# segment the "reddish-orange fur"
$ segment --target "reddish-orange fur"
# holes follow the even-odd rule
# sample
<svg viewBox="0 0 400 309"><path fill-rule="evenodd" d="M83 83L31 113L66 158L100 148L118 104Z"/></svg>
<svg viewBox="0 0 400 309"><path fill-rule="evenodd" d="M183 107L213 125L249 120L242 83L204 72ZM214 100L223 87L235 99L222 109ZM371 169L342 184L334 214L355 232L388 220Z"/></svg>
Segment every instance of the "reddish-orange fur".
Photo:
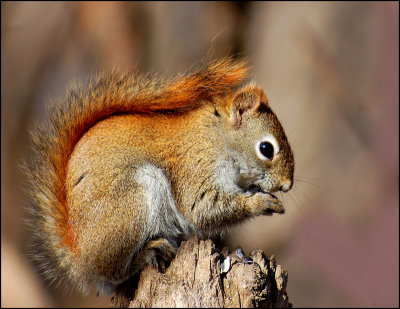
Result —
<svg viewBox="0 0 400 309"><path fill-rule="evenodd" d="M168 260L172 258L183 235L215 235L232 225L254 216L285 212L282 203L271 193L279 190L288 191L293 183L294 159L281 124L270 108L264 91L255 85L249 85L237 91L231 89L246 77L247 69L245 62L226 59L207 65L191 74L165 79L114 73L98 75L87 87L71 87L67 99L53 106L48 123L32 132L34 153L32 163L25 166L33 206L31 222L35 246L32 253L35 259L39 261L45 275L52 280L68 278L84 293L96 282L102 288L104 282L114 287L134 275L146 265L156 265L159 258ZM272 141L275 155L261 155L258 144Z"/></svg>
<svg viewBox="0 0 400 309"><path fill-rule="evenodd" d="M53 111L50 121L50 133L51 137L49 149L45 153L41 152L44 145L48 143L46 131L34 137L37 160L42 160L42 156L49 156L51 166L46 166L41 162L37 162L36 171L31 171L30 173L43 178L41 169L50 169L55 174L51 176L55 201L50 201L50 208L56 210L49 215L56 218L58 235L62 241L59 245L76 248L74 241L75 237L73 228L69 225L69 220L65 188L66 169L69 158L76 144L85 132L99 121L115 114L128 113L183 113L196 109L210 101L213 97L227 94L232 87L236 85L246 77L248 69L244 61L234 61L230 59L225 59L220 61L214 62L189 75L179 76L172 81L162 80L150 80L140 77L132 77L122 74L114 73L108 76L102 75L98 76L94 83L90 84L87 90L77 89L71 89L67 101ZM33 185L36 190L42 186L37 183Z"/></svg>

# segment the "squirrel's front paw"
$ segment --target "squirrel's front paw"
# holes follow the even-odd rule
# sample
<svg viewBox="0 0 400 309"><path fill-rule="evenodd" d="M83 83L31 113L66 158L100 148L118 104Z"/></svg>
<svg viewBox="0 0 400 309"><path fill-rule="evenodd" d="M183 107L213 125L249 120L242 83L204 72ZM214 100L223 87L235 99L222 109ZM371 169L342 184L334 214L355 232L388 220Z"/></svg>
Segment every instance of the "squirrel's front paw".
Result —
<svg viewBox="0 0 400 309"><path fill-rule="evenodd" d="M274 195L269 193L264 192L262 193L257 193L252 197L254 198L256 202L253 206L253 211L254 215L271 215L274 213L284 214L285 210L281 201Z"/></svg>
<svg viewBox="0 0 400 309"><path fill-rule="evenodd" d="M282 203L275 195L268 193L265 194L268 196L265 211L266 216L267 215L271 215L274 213L284 214L285 212L285 210Z"/></svg>

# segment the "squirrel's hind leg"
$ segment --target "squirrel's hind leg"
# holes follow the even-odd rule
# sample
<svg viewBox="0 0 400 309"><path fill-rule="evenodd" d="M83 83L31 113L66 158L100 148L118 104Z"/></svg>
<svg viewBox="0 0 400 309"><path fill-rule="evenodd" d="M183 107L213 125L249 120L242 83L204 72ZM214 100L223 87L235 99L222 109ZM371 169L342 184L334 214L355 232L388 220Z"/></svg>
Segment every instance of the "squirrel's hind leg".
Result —
<svg viewBox="0 0 400 309"><path fill-rule="evenodd" d="M139 269L143 269L147 265L154 267L163 272L164 272L166 267L175 255L177 250L176 246L164 238L160 238L149 241L145 246L132 261L130 267L134 271Z"/></svg>

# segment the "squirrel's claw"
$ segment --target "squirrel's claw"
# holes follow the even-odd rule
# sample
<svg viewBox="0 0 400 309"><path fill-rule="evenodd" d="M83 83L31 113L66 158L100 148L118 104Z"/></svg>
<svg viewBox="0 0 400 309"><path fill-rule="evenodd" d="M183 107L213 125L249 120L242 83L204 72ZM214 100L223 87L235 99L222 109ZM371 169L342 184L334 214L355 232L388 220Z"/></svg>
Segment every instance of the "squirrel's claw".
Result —
<svg viewBox="0 0 400 309"><path fill-rule="evenodd" d="M285 212L285 210L281 201L274 195L270 193L266 193L270 196L268 206L267 204L266 211L265 209L267 215L272 215L273 213L284 214Z"/></svg>

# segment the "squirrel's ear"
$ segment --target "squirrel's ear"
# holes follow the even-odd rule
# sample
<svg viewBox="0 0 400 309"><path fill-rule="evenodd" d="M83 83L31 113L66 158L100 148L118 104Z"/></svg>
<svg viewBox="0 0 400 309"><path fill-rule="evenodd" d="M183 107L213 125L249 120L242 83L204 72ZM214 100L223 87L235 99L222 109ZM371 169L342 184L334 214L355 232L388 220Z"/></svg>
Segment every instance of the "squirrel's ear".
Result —
<svg viewBox="0 0 400 309"><path fill-rule="evenodd" d="M250 86L238 91L233 97L232 102L230 108L230 121L232 126L237 128L241 126L243 119L244 114L250 112L254 113L258 111L260 107L264 105L268 106L268 100L263 90L255 86Z"/></svg>

